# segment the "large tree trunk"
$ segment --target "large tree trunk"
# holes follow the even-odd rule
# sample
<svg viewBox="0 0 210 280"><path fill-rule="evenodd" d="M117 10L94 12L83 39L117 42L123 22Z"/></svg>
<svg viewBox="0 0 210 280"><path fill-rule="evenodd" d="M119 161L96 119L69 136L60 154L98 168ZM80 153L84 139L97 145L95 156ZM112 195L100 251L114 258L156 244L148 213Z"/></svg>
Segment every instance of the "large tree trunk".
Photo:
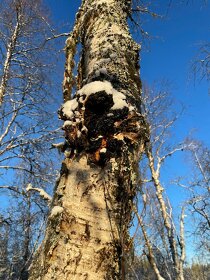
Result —
<svg viewBox="0 0 210 280"><path fill-rule="evenodd" d="M125 279L128 253L132 245L129 239L128 229L131 221L132 203L135 196L138 170L138 161L144 145L145 133L143 120L140 113L140 95L141 85L139 77L138 57L139 47L132 39L129 33L127 21L130 5L129 0L85 0L78 13L75 28L67 42L67 61L64 85L64 96L65 102L60 111L60 115L64 122L66 141L64 146L66 158L63 162L60 179L56 187L48 222L45 238L37 253L31 268L30 280L45 279L97 280L104 279ZM71 79L72 59L72 54L75 50L75 43L78 39L79 35L83 48L83 52L79 68L78 83L79 90L73 100L68 100Z"/></svg>

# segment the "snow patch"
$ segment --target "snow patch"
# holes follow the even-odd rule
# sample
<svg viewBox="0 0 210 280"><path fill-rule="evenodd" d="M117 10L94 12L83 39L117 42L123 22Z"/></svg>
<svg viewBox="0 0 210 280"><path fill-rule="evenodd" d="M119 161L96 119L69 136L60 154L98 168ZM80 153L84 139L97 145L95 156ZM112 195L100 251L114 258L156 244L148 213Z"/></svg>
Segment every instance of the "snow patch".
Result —
<svg viewBox="0 0 210 280"><path fill-rule="evenodd" d="M76 110L78 106L78 103L76 99L77 98L73 98L75 99L69 100L63 104L62 109L63 114L67 117L69 118L73 117L74 113L72 112Z"/></svg>
<svg viewBox="0 0 210 280"><path fill-rule="evenodd" d="M87 97L97 92L104 91L109 95L112 95L114 104L111 109L114 110L121 109L125 107L128 107L128 105L126 101L126 96L113 88L111 83L107 81L94 81L82 87L78 92L78 94L82 95L86 95Z"/></svg>
<svg viewBox="0 0 210 280"><path fill-rule="evenodd" d="M63 207L58 206L54 206L51 211L51 212L50 216L51 218L60 214L64 211Z"/></svg>
<svg viewBox="0 0 210 280"><path fill-rule="evenodd" d="M107 151L107 149L106 148L102 148L100 151L100 153L106 153Z"/></svg>
<svg viewBox="0 0 210 280"><path fill-rule="evenodd" d="M31 183L29 183L26 188L27 193L28 192L31 191L35 191L39 193L39 194L43 199L49 201L49 203L52 199L52 197L43 190L44 189L38 188L33 187Z"/></svg>
<svg viewBox="0 0 210 280"><path fill-rule="evenodd" d="M91 141L96 141L104 137L101 135L100 135L96 138L91 138Z"/></svg>
<svg viewBox="0 0 210 280"><path fill-rule="evenodd" d="M39 192L41 197L42 195L43 199L50 201L52 200L52 197L46 193L43 189L40 189Z"/></svg>
<svg viewBox="0 0 210 280"><path fill-rule="evenodd" d="M29 183L26 188L26 190L27 192L31 190L32 189L33 189L32 185L33 184Z"/></svg>
<svg viewBox="0 0 210 280"><path fill-rule="evenodd" d="M129 111L131 112L132 111L136 111L135 107L133 106L129 106Z"/></svg>
<svg viewBox="0 0 210 280"><path fill-rule="evenodd" d="M114 104L111 109L114 110L121 109L125 107L128 107L128 105L125 99L126 99L125 95L120 92L119 92L115 90L115 93L113 95L113 100Z"/></svg>
<svg viewBox="0 0 210 280"><path fill-rule="evenodd" d="M63 125L63 127L70 126L72 125L72 121L68 121L70 120L66 121L65 121Z"/></svg>
<svg viewBox="0 0 210 280"><path fill-rule="evenodd" d="M81 130L83 132L88 132L88 130L86 126L83 126Z"/></svg>
<svg viewBox="0 0 210 280"><path fill-rule="evenodd" d="M60 142L58 143L53 143L52 146L53 148L62 149L64 145L64 142Z"/></svg>

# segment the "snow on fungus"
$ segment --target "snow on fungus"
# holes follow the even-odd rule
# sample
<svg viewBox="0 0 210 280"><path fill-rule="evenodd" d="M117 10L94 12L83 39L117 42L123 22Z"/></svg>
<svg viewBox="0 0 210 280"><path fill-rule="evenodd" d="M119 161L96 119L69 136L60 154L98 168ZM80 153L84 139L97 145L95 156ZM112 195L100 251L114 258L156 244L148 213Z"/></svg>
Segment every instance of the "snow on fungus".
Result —
<svg viewBox="0 0 210 280"><path fill-rule="evenodd" d="M70 126L72 125L72 121L68 121L70 120L66 121L65 121L63 125L63 127Z"/></svg>
<svg viewBox="0 0 210 280"><path fill-rule="evenodd" d="M89 83L82 87L78 92L81 95L85 94L87 97L97 92L104 91L109 95L112 95L114 104L111 109L114 110L121 109L125 107L128 107L128 105L126 101L126 96L113 88L111 83L107 81L95 81L90 83Z"/></svg>
<svg viewBox="0 0 210 280"><path fill-rule="evenodd" d="M54 206L51 211L50 217L52 217L56 216L60 214L64 211L63 207L58 206Z"/></svg>
<svg viewBox="0 0 210 280"><path fill-rule="evenodd" d="M78 103L75 97L74 99L66 101L63 105L62 107L62 111L65 116L71 118L73 115L73 111L76 110L77 106L78 108Z"/></svg>
<svg viewBox="0 0 210 280"><path fill-rule="evenodd" d="M100 151L100 153L106 153L107 149L106 148L102 148Z"/></svg>
<svg viewBox="0 0 210 280"><path fill-rule="evenodd" d="M126 99L125 95L120 92L119 92L115 90L115 93L113 95L113 100L114 104L111 109L114 110L121 109L125 107L128 107L128 105L125 99Z"/></svg>
<svg viewBox="0 0 210 280"><path fill-rule="evenodd" d="M81 97L79 97L79 102L82 103L83 101L83 96Z"/></svg>
<svg viewBox="0 0 210 280"><path fill-rule="evenodd" d="M112 94L113 87L112 86L110 82L106 81L96 81L89 83L82 87L78 92L79 93L82 95L84 94L88 96L97 92L104 91L108 92L106 93L108 94Z"/></svg>

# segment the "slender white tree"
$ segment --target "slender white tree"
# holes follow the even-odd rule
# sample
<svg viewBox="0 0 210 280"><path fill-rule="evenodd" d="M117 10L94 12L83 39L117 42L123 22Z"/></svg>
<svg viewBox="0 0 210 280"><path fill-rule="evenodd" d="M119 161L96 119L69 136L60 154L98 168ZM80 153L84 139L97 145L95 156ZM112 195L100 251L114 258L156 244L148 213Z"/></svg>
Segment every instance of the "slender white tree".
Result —
<svg viewBox="0 0 210 280"><path fill-rule="evenodd" d="M41 0L32 1L20 0L2 0L0 4L0 200L0 211L3 222L0 227L0 236L4 246L0 248L0 255L4 256L4 262L6 266L2 265L2 272L0 279L26 279L28 267L38 240L41 235L41 227L47 211L46 203L40 199L40 194L46 201L47 196L43 189L49 186L55 179L56 174L53 162L52 155L56 157L54 151L49 152L53 139L57 138L56 129L56 116L52 111L53 92L49 91L52 72L52 65L55 55L50 55L53 50L50 38L54 37L47 21L46 10Z"/></svg>
<svg viewBox="0 0 210 280"><path fill-rule="evenodd" d="M180 215L180 232L175 225L172 207L169 200L166 195L164 186L161 178L163 165L169 157L173 156L177 152L187 149L190 143L181 143L172 147L169 140L170 132L178 116L173 114L171 110L171 101L168 90L168 82L165 82L161 85L157 85L153 87L144 86L142 97L142 112L147 122L148 135L150 136L145 146L145 157L140 163L142 175L140 179L140 192L142 196L141 200L142 210L141 214L137 214L138 221L142 232L142 236L145 244L145 248L143 248L148 260L156 275L157 279L175 279L180 280L184 279L183 268L185 260L184 218L184 209Z"/></svg>

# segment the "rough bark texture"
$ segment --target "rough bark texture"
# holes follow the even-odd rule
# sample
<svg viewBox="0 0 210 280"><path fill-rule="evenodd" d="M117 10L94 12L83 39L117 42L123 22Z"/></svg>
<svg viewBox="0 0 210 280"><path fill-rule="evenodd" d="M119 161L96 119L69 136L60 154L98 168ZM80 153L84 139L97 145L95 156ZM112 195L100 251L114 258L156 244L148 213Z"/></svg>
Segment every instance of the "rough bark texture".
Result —
<svg viewBox="0 0 210 280"><path fill-rule="evenodd" d="M138 165L138 160L144 146L145 136L144 122L139 111L140 90L141 86L139 76L138 57L139 47L132 39L129 33L127 22L130 2L121 0L85 0L82 4L78 14L75 28L66 45L66 54L67 60L64 81L64 98L65 102L60 111L60 117L65 121L63 128L65 132L66 142L64 146L64 151L66 158L63 163L60 178L56 187L50 215L48 221L45 239L39 249L32 265L30 280L46 279L68 279L75 280L126 279L127 262L127 256L131 246L129 239L128 229L131 221L132 202L135 197ZM79 67L78 84L79 89L73 99L69 101L72 78L69 78L73 63L72 48L75 49L75 42L80 40L83 46L83 52Z"/></svg>

